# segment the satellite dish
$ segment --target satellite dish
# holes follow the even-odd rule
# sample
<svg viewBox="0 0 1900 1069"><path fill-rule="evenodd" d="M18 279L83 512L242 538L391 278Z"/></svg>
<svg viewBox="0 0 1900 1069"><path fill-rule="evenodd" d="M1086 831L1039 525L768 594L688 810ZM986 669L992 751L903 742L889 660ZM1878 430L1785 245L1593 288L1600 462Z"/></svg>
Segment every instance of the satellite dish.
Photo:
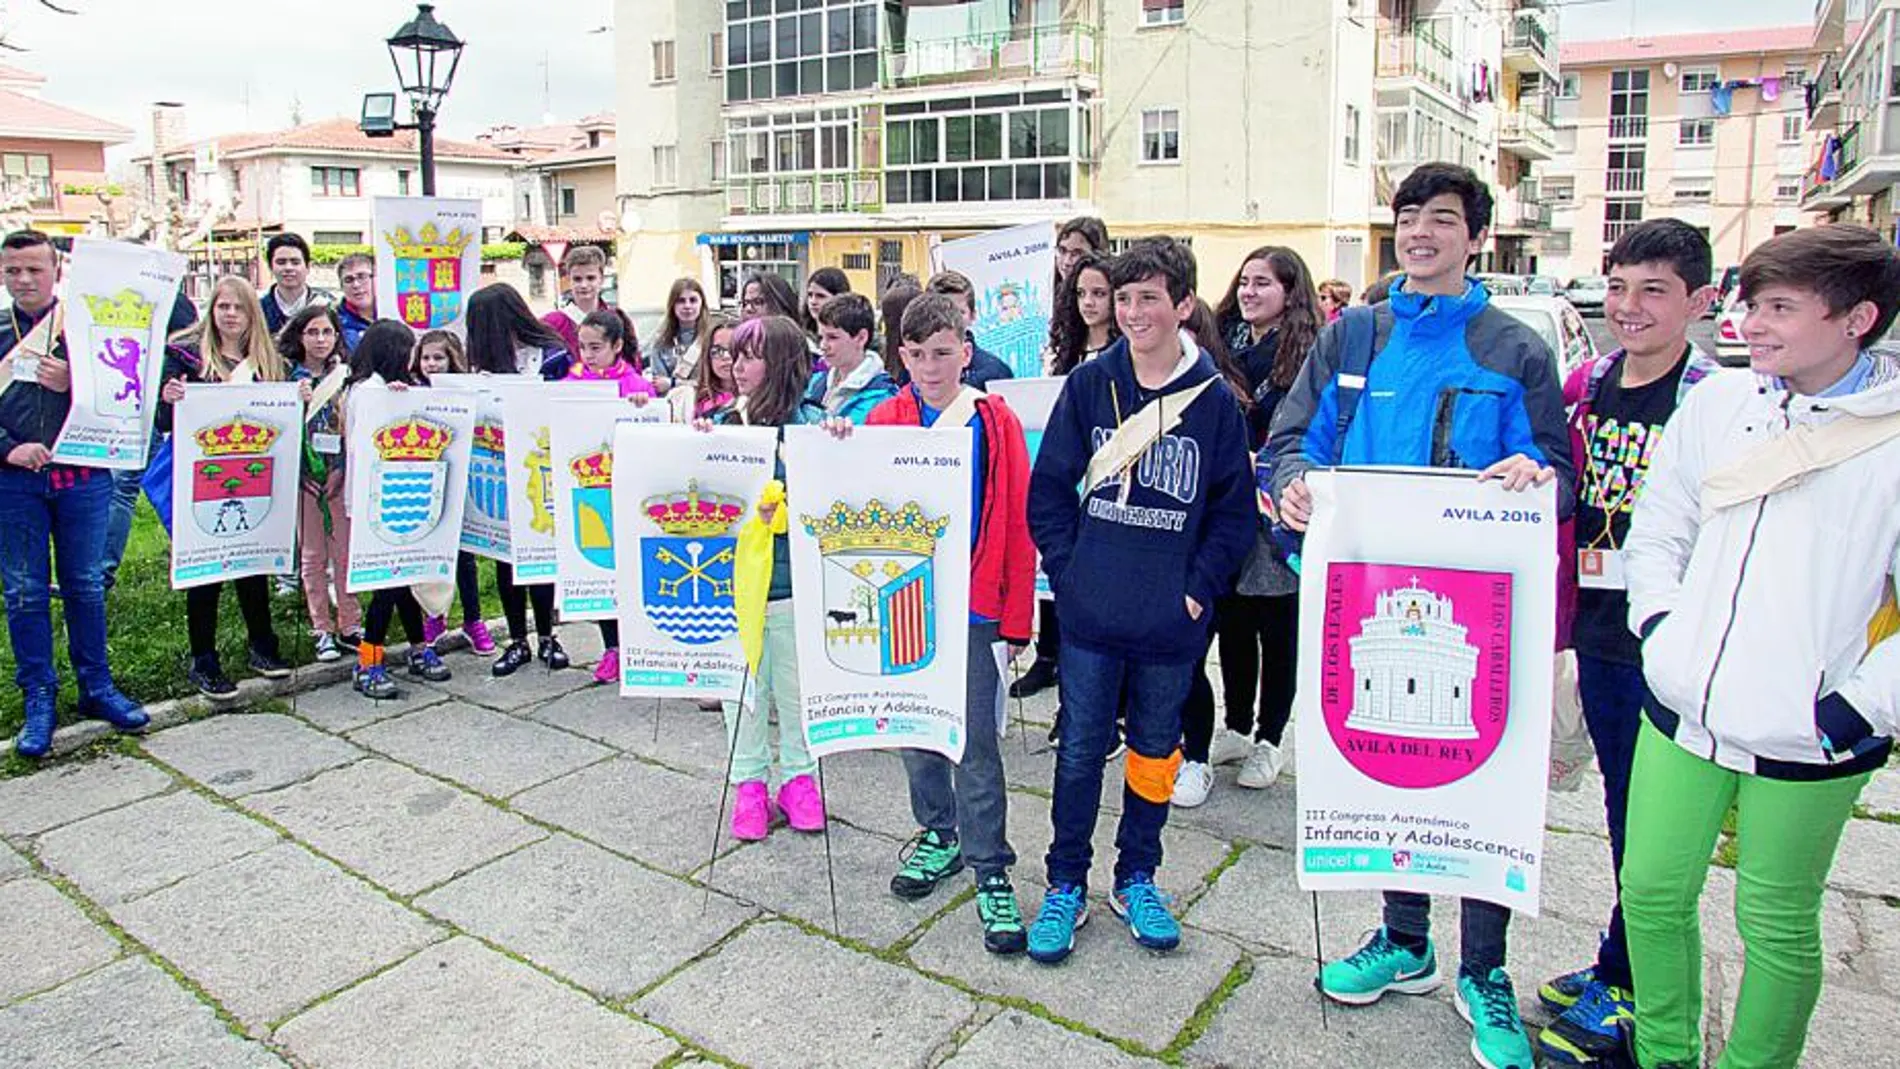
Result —
<svg viewBox="0 0 1900 1069"><path fill-rule="evenodd" d="M639 232L642 226L642 218L636 209L629 207L622 212L619 221L619 228L622 232L631 234Z"/></svg>
<svg viewBox="0 0 1900 1069"><path fill-rule="evenodd" d="M1670 79L1674 79L1678 76L1680 68L1678 64L1674 62L1666 62L1663 66L1663 72L1665 76Z"/></svg>
<svg viewBox="0 0 1900 1069"><path fill-rule="evenodd" d="M612 209L603 209L597 214L596 223L597 229L608 234L614 233L618 224L618 220Z"/></svg>

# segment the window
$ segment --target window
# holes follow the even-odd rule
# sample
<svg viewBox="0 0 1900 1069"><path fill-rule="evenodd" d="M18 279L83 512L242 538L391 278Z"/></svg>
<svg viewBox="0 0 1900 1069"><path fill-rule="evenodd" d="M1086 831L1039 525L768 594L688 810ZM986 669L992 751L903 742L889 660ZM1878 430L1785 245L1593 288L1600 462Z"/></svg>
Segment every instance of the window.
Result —
<svg viewBox="0 0 1900 1069"><path fill-rule="evenodd" d="M1626 232L1642 220L1642 200L1638 198L1612 198L1605 200L1604 228L1603 241L1605 245L1613 245Z"/></svg>
<svg viewBox="0 0 1900 1069"><path fill-rule="evenodd" d="M1775 198L1778 202L1791 203L1799 200L1802 189L1802 177L1792 175L1782 175L1777 177L1775 188Z"/></svg>
<svg viewBox="0 0 1900 1069"><path fill-rule="evenodd" d="M1141 25L1146 26L1180 25L1185 19L1185 0L1142 0Z"/></svg>
<svg viewBox="0 0 1900 1069"><path fill-rule="evenodd" d="M653 184L656 188L678 186L678 150L676 145L655 145L653 149Z"/></svg>
<svg viewBox="0 0 1900 1069"><path fill-rule="evenodd" d="M1142 113L1141 161L1146 163L1177 162L1180 158L1180 112L1175 109L1150 109Z"/></svg>
<svg viewBox="0 0 1900 1069"><path fill-rule="evenodd" d="M652 41L652 73L651 80L656 83L666 83L676 80L675 43L671 38Z"/></svg>
<svg viewBox="0 0 1900 1069"><path fill-rule="evenodd" d="M846 271L870 271L872 267L872 258L870 253L846 253L841 256L840 266Z"/></svg>
<svg viewBox="0 0 1900 1069"><path fill-rule="evenodd" d="M1647 135L1649 69L1614 70L1611 74L1609 136L1611 140L1643 140Z"/></svg>
<svg viewBox="0 0 1900 1069"><path fill-rule="evenodd" d="M1682 147L1707 147L1713 144L1715 125L1713 117L1699 119L1684 119L1679 122L1677 144Z"/></svg>
<svg viewBox="0 0 1900 1069"><path fill-rule="evenodd" d="M1606 190L1611 193L1641 193L1645 186L1646 150L1640 147L1613 147L1607 153Z"/></svg>
<svg viewBox="0 0 1900 1069"><path fill-rule="evenodd" d="M709 69L712 75L717 76L724 73L726 56L725 37L723 32L715 31L710 34L709 45Z"/></svg>
<svg viewBox="0 0 1900 1069"><path fill-rule="evenodd" d="M1557 98L1574 100L1580 98L1580 74L1573 72L1565 72L1560 74Z"/></svg>
<svg viewBox="0 0 1900 1069"><path fill-rule="evenodd" d="M1347 163L1357 165L1360 161L1360 111L1356 106L1346 105L1345 113L1344 157Z"/></svg>
<svg viewBox="0 0 1900 1069"><path fill-rule="evenodd" d="M404 169L398 169L397 176L398 195L407 196L411 194L411 171Z"/></svg>
<svg viewBox="0 0 1900 1069"><path fill-rule="evenodd" d="M1546 199L1554 206L1567 206L1573 204L1575 199L1575 177L1564 177L1549 177L1542 179L1542 188Z"/></svg>
<svg viewBox="0 0 1900 1069"><path fill-rule="evenodd" d="M1083 115L1064 91L995 94L966 101L886 105L881 149L886 168L884 199L890 204L1071 199L1075 194L1079 157L1085 150L1077 131ZM836 146L842 161L849 146L841 142ZM960 104L965 110L942 110L946 103Z"/></svg>
<svg viewBox="0 0 1900 1069"><path fill-rule="evenodd" d="M1800 111L1791 111L1782 113L1780 140L1782 144L1799 144L1803 139L1805 128L1805 113Z"/></svg>
<svg viewBox="0 0 1900 1069"><path fill-rule="evenodd" d="M577 206L577 192L574 186L558 188L558 216L564 218L578 215Z"/></svg>
<svg viewBox="0 0 1900 1069"><path fill-rule="evenodd" d="M882 6L877 0L731 0L726 4L725 59L726 101L732 102L827 94L876 88L879 78L879 13Z"/></svg>
<svg viewBox="0 0 1900 1069"><path fill-rule="evenodd" d="M1671 182L1671 191L1673 198L1677 203L1688 204L1706 204L1712 201L1712 180L1707 178L1677 178Z"/></svg>
<svg viewBox="0 0 1900 1069"><path fill-rule="evenodd" d="M1790 64L1785 67L1782 77L1784 88L1800 88L1805 87L1809 80L1809 74L1804 65Z"/></svg>
<svg viewBox="0 0 1900 1069"><path fill-rule="evenodd" d="M1720 79L1719 69L1714 67L1692 67L1682 69L1679 80L1679 91L1684 95L1709 92L1717 85Z"/></svg>
<svg viewBox="0 0 1900 1069"><path fill-rule="evenodd" d="M715 139L710 144L710 180L714 183L724 182L727 174L727 145L723 139Z"/></svg>
<svg viewBox="0 0 1900 1069"><path fill-rule="evenodd" d="M25 195L32 209L49 209L55 206L50 155L7 153L0 160L0 168L4 173L4 185L9 194Z"/></svg>
<svg viewBox="0 0 1900 1069"><path fill-rule="evenodd" d="M311 242L312 246L337 245L358 245L363 244L364 235L362 231L326 231L318 230L311 233Z"/></svg>
<svg viewBox="0 0 1900 1069"><path fill-rule="evenodd" d="M311 171L312 189L313 195L321 197L356 197L360 195L360 171L355 168L313 167Z"/></svg>

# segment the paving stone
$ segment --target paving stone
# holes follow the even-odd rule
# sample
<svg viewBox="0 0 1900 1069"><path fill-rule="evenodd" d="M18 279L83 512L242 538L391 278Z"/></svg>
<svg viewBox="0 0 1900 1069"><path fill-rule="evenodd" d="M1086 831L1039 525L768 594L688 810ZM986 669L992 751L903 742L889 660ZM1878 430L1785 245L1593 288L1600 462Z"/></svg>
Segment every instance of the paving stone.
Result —
<svg viewBox="0 0 1900 1069"><path fill-rule="evenodd" d="M621 698L608 687L592 687L535 707L526 714L530 719L560 728L620 750L644 756L681 771L717 781L724 774L730 750L721 712L701 710L690 701Z"/></svg>
<svg viewBox="0 0 1900 1069"><path fill-rule="evenodd" d="M1205 932L1186 931L1178 950L1158 955L1134 944L1125 924L1104 906L1095 903L1091 921L1077 935L1074 956L1059 968L1039 965L1022 956L1000 957L986 952L974 925L940 921L909 951L910 959L928 972L954 977L981 992L1018 998L1043 1006L1056 1016L1083 1023L1107 1035L1131 1040L1154 1052L1166 1048L1201 1003L1217 989L1242 954L1233 942ZM1018 886L1019 899L1026 917L1033 918L1041 903L1040 888Z"/></svg>
<svg viewBox="0 0 1900 1069"><path fill-rule="evenodd" d="M1608 837L1561 831L1546 831L1544 844L1541 889L1541 908L1544 913L1599 927L1605 926L1616 897L1616 883Z"/></svg>
<svg viewBox="0 0 1900 1069"><path fill-rule="evenodd" d="M1277 956L1256 959L1253 976L1220 1007L1207 1031L1186 1051L1189 1066L1272 1066L1287 1069L1333 1069L1340 1066L1469 1066L1470 1032L1445 1000L1391 996L1367 1007L1326 1006L1322 1028L1320 997L1311 985L1311 961Z"/></svg>
<svg viewBox="0 0 1900 1069"><path fill-rule="evenodd" d="M296 845L285 844L200 873L156 893L111 909L115 921L199 983L235 1015L252 1026L270 1022L437 939L440 929L354 878Z"/></svg>
<svg viewBox="0 0 1900 1069"><path fill-rule="evenodd" d="M951 879L925 900L907 901L889 892L890 877L898 870L900 843L835 821L830 835L841 935L884 948L917 928L955 895L972 885L967 873ZM698 877L742 900L802 919L829 931L834 925L827 880L824 836L802 834L781 826L763 843L751 844L720 860L709 877L703 869ZM974 904L967 907L968 918L951 923L975 924Z"/></svg>
<svg viewBox="0 0 1900 1069"><path fill-rule="evenodd" d="M1055 1067L1088 1067L1092 1069L1151 1069L1161 1063L1154 1060L1137 1057L1100 1040L1066 1029L1020 1010L1006 1009L986 1024L947 1061L941 1069L1051 1069Z"/></svg>
<svg viewBox="0 0 1900 1069"><path fill-rule="evenodd" d="M591 766L513 798L513 809L670 872L687 873L705 865L719 818L719 785L628 758ZM719 830L721 851L734 845L727 829Z"/></svg>
<svg viewBox="0 0 1900 1069"><path fill-rule="evenodd" d="M190 791L177 791L113 810L44 834L36 844L42 863L73 880L92 899L108 906L135 898L193 874L282 841L276 831Z"/></svg>
<svg viewBox="0 0 1900 1069"><path fill-rule="evenodd" d="M326 772L305 783L246 800L249 807L289 829L298 838L397 894L408 895L424 890L543 837L546 832L464 791L385 760L371 759Z"/></svg>
<svg viewBox="0 0 1900 1069"><path fill-rule="evenodd" d="M1227 857L1230 845L1196 829L1174 826L1172 822L1162 832L1163 861L1156 875L1157 884L1163 891L1181 898L1201 890L1209 873ZM1015 793L1011 794L1009 822L1011 842L1019 856L1018 871L1026 881L1043 882L1046 870L1045 859L1053 834L1049 802L1040 797ZM1093 839L1093 859L1088 887L1097 898L1104 898L1112 889L1116 851L1114 845L1120 814L1106 810L1099 815Z"/></svg>
<svg viewBox="0 0 1900 1069"><path fill-rule="evenodd" d="M32 1067L36 1069L149 1069L156 1066L189 1066L193 1069L281 1069L285 1063L263 1046L232 1034L210 1009L145 958L133 958L116 963L57 989L0 1010L0 1067Z"/></svg>
<svg viewBox="0 0 1900 1069"><path fill-rule="evenodd" d="M340 739L308 727L287 716L272 714L226 713L161 732L146 739L144 749L182 773L225 797L237 797L281 787L362 757L362 751Z"/></svg>
<svg viewBox="0 0 1900 1069"><path fill-rule="evenodd" d="M1900 1062L1884 1038L1900 1025L1900 1004L1893 992L1871 993L1833 982L1824 983L1807 1031L1806 1043L1797 1064L1803 1069L1885 1069ZM1715 1006L1705 1006L1705 1056L1712 1065L1728 1039L1729 1029L1736 1018L1736 1004L1744 974L1739 964L1725 964L1716 977L1705 975L1705 988L1716 988L1708 1002L1719 1002L1719 1013Z"/></svg>
<svg viewBox="0 0 1900 1069"><path fill-rule="evenodd" d="M1297 887L1293 853L1255 845L1244 852L1234 865L1224 871L1213 888L1188 909L1182 919L1194 926L1231 937L1256 950L1270 950L1310 959L1313 951L1313 897ZM1323 941L1329 952L1348 950L1359 943L1367 930L1379 924L1380 896L1374 891L1329 892L1320 898Z"/></svg>
<svg viewBox="0 0 1900 1069"><path fill-rule="evenodd" d="M688 1037L713 1052L758 1069L820 1065L836 1069L918 1066L972 1017L977 1007L967 996L906 969L871 958L785 924L771 923L750 927L712 956L694 964L634 1004L635 1012Z"/></svg>
<svg viewBox="0 0 1900 1069"><path fill-rule="evenodd" d="M908 783L899 755L892 751L876 750L841 754L824 759L825 789L831 813L858 827L906 841L917 829L909 804ZM1018 823L1012 813L1011 828Z"/></svg>
<svg viewBox="0 0 1900 1069"><path fill-rule="evenodd" d="M554 836L467 874L417 900L417 906L468 931L507 948L605 998L628 997L712 945L758 911L719 894L711 894L566 836Z"/></svg>
<svg viewBox="0 0 1900 1069"><path fill-rule="evenodd" d="M1592 835L1608 839L1603 782L1594 765L1583 776L1575 792L1547 792L1546 825L1552 828Z"/></svg>
<svg viewBox="0 0 1900 1069"><path fill-rule="evenodd" d="M1855 963L1855 973L1860 982L1889 994L1900 993L1900 909L1878 899L1859 899L1848 902L1855 915L1857 932L1864 938L1864 952ZM1829 917L1824 913L1824 946L1827 940L1826 927Z"/></svg>
<svg viewBox="0 0 1900 1069"><path fill-rule="evenodd" d="M63 764L22 777L0 781L0 835L32 835L161 792L173 786L172 778L149 763L128 757L114 756L96 760Z"/></svg>
<svg viewBox="0 0 1900 1069"><path fill-rule="evenodd" d="M505 712L533 706L593 684L590 670L583 670L579 659L574 660L575 667L553 673L537 662L505 678L494 677L488 667L486 658L457 658L450 661L454 675L450 680L426 685L430 688L468 703Z"/></svg>
<svg viewBox="0 0 1900 1069"><path fill-rule="evenodd" d="M0 842L0 883L32 872L31 866L27 859L9 846Z"/></svg>
<svg viewBox="0 0 1900 1069"><path fill-rule="evenodd" d="M341 734L380 721L404 715L449 700L442 692L421 686L404 686L400 697L393 700L375 701L364 697L345 684L339 684L296 695L292 708L294 715L325 731Z"/></svg>
<svg viewBox="0 0 1900 1069"><path fill-rule="evenodd" d="M1240 788L1232 781L1238 770L1230 765L1216 770L1216 787L1202 806L1191 809L1171 808L1169 827L1194 828L1223 840L1256 842L1291 849L1296 837L1295 780L1286 775L1265 791ZM1117 772L1116 799L1120 797L1119 776Z"/></svg>
<svg viewBox="0 0 1900 1069"><path fill-rule="evenodd" d="M613 751L580 738L509 715L456 703L441 705L357 731L350 738L358 744L462 784L486 796L504 798L612 755Z"/></svg>
<svg viewBox="0 0 1900 1069"><path fill-rule="evenodd" d="M0 953L0 960L8 963L0 972L0 1003L48 988L109 961L120 955L121 945L112 935L89 919L80 908L51 884L39 879L22 879L0 885Z"/></svg>
<svg viewBox="0 0 1900 1069"><path fill-rule="evenodd" d="M1900 825L1868 820L1850 820L1846 826L1828 882L1831 887L1872 896L1900 896L1900 876L1894 868L1893 859L1900 856Z"/></svg>
<svg viewBox="0 0 1900 1069"><path fill-rule="evenodd" d="M425 950L392 969L287 1022L274 1035L307 1065L423 1069L471 1066L651 1066L671 1055L678 1046L657 1030L615 1012L527 967L466 938L457 938Z"/></svg>
<svg viewBox="0 0 1900 1069"><path fill-rule="evenodd" d="M1858 800L1860 805L1873 812L1893 815L1900 814L1900 767L1890 767L1876 771Z"/></svg>

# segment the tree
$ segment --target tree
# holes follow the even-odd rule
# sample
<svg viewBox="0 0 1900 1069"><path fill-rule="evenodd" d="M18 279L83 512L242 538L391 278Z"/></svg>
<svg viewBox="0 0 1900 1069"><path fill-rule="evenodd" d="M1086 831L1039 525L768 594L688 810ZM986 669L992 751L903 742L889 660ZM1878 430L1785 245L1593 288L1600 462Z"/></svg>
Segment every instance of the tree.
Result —
<svg viewBox="0 0 1900 1069"><path fill-rule="evenodd" d="M7 39L7 31L6 27L0 27L0 49L16 52L30 51L25 46L17 45ZM39 6L58 14L65 15L74 15L78 13L76 9L70 9L59 5L49 0L37 0Z"/></svg>

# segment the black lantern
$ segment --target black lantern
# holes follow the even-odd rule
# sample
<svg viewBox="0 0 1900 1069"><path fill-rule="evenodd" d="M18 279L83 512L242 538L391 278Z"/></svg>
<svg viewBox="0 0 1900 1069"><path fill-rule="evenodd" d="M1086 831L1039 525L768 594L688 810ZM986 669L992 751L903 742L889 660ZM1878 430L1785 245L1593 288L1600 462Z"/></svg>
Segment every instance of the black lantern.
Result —
<svg viewBox="0 0 1900 1069"><path fill-rule="evenodd" d="M394 94L367 94L360 129L370 137L392 136L396 130L411 129L418 130L423 196L433 196L436 190L433 136L437 111L453 82L464 43L434 17L434 5L420 2L415 16L386 41L399 86L410 100L415 120L412 124L394 123Z"/></svg>

